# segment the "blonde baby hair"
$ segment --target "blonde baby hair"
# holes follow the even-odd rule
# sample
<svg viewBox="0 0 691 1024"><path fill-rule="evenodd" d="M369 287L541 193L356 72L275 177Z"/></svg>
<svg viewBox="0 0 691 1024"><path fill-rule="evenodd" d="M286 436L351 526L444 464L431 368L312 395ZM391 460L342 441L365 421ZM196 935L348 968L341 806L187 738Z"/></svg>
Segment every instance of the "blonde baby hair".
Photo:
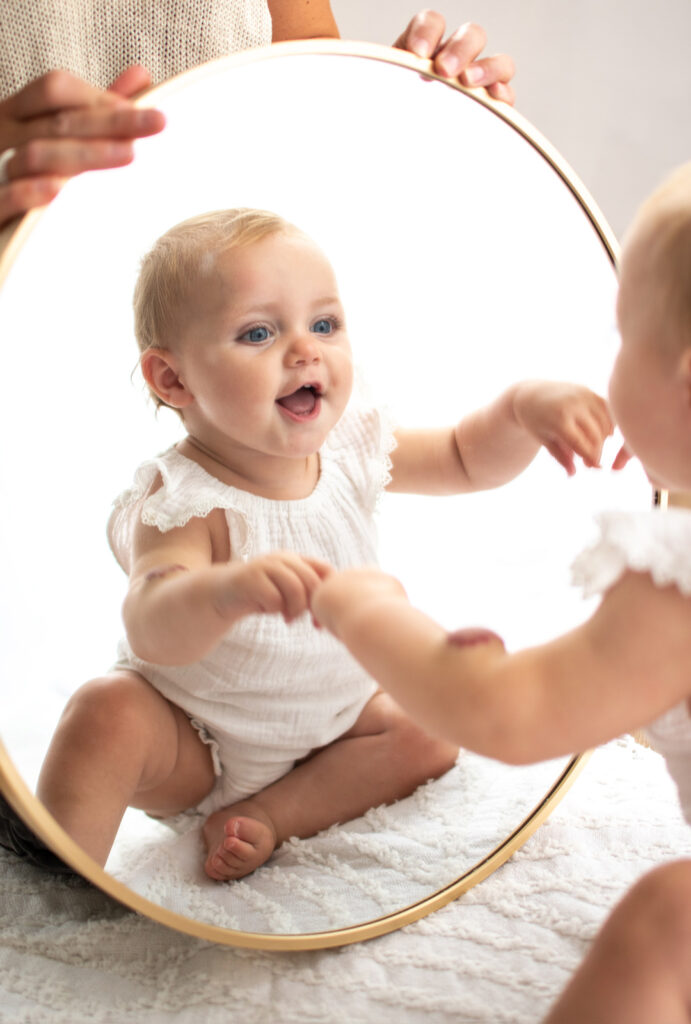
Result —
<svg viewBox="0 0 691 1024"><path fill-rule="evenodd" d="M140 354L151 348L167 348L174 334L177 315L193 296L198 275L209 272L219 254L250 245L272 234L288 231L299 232L297 227L272 211L250 208L233 208L203 213L176 224L161 236L142 260L133 298L135 332ZM151 391L154 402L159 406L167 404Z"/></svg>

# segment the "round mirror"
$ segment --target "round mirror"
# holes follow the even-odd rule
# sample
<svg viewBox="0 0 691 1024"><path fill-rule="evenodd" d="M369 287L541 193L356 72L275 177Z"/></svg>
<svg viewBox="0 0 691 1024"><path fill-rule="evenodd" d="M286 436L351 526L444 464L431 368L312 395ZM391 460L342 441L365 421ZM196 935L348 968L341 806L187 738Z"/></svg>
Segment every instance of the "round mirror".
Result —
<svg viewBox="0 0 691 1024"><path fill-rule="evenodd" d="M453 899L502 863L548 814L584 762L580 757L516 768L462 752L454 768L407 798L304 840L283 843L266 865L241 881L219 885L203 875L198 821L180 835L130 810L104 872L73 844L32 794L43 754L66 699L82 682L107 670L114 658L126 581L107 547L104 529L112 500L131 480L135 466L182 436L180 422L165 410L156 415L137 376L130 301L140 259L160 233L181 219L211 209L248 205L275 210L313 236L329 256L339 279L355 355L370 390L406 426L452 423L520 378L537 377L578 381L603 394L615 350L615 242L591 201L553 149L512 110L433 76L426 61L386 48L317 40L250 52L196 69L154 90L141 102L163 108L169 124L161 136L142 141L132 167L73 179L47 211L27 217L9 237L1 267L0 317L6 397L2 407L2 688L3 717L0 780L7 796L29 824L72 866L122 902L180 930L225 943L274 949L333 946L389 931ZM568 588L568 565L588 536L593 511L601 506L650 504L650 487L634 465L620 475L582 469L571 479L544 451L517 481L494 492L449 498L386 496L379 514L381 564L403 580L413 601L450 628L481 623L501 632L510 648L543 641L585 618L591 607Z"/></svg>

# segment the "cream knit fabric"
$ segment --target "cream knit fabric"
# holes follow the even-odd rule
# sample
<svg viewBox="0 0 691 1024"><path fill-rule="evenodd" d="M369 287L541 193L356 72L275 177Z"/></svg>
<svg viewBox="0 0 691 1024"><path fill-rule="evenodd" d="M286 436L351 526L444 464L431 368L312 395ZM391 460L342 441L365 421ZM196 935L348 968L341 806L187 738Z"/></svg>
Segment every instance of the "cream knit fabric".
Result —
<svg viewBox="0 0 691 1024"><path fill-rule="evenodd" d="M288 626L279 615L249 615L237 622L207 657L191 665L175 667L149 664L135 657L125 642L120 646L118 666L134 668L208 731L220 776L215 789L197 810L205 814L256 792L288 772L296 760L337 738L351 727L376 688L371 678L326 630L316 630L306 612ZM320 477L314 490L306 499L273 501L224 484L173 448L139 468L132 488L118 499L115 532L130 531L132 516L165 532L218 507L225 511L233 560L244 561L275 550L291 550L324 559L338 568L376 562L375 508L388 479L389 453L394 443L391 425L375 410L351 405L320 450ZM150 497L145 496L160 473L163 485Z"/></svg>
<svg viewBox="0 0 691 1024"><path fill-rule="evenodd" d="M674 585L685 597L691 597L691 513L684 509L600 513L598 517L600 536L593 546L578 556L573 566L573 581L584 588L586 596L605 592L628 570L648 573L658 587ZM655 750L666 759L668 769L676 782L683 811L687 820L691 825L691 714L688 702L684 702L667 712L647 727L646 731Z"/></svg>
<svg viewBox="0 0 691 1024"><path fill-rule="evenodd" d="M271 21L266 0L2 0L0 7L0 97L4 97L50 69L66 69L99 87L105 87L130 64L141 63L151 71L154 83L163 81L189 68L236 51L269 44L271 40Z"/></svg>

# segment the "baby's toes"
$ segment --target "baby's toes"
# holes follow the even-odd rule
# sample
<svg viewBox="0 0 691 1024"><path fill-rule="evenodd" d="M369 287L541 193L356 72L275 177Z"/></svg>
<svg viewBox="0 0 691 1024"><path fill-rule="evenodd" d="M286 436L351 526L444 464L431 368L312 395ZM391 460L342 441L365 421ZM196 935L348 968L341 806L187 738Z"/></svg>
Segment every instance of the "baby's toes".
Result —
<svg viewBox="0 0 691 1024"><path fill-rule="evenodd" d="M207 874L215 880L223 881L241 878L253 871L269 858L274 849L275 842L272 830L264 823L249 817L229 818L224 827L225 836L221 843L213 853L209 855L205 867Z"/></svg>
<svg viewBox="0 0 691 1024"><path fill-rule="evenodd" d="M240 877L252 868L246 867L252 859L254 848L238 840L226 840L207 858L205 869L208 875L215 880L224 881Z"/></svg>
<svg viewBox="0 0 691 1024"><path fill-rule="evenodd" d="M224 828L226 838L223 845L228 850L234 841L244 846L248 846L257 851L266 851L270 846L270 852L273 852L275 840L271 828L264 822L256 818L243 816L229 818L226 822Z"/></svg>

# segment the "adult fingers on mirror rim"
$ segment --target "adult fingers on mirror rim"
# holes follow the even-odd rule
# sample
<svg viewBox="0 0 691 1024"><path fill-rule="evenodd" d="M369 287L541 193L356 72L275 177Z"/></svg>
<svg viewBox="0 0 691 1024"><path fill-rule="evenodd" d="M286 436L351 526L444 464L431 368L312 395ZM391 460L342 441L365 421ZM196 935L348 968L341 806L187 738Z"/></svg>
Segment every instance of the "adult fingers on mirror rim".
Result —
<svg viewBox="0 0 691 1024"><path fill-rule="evenodd" d="M491 57L484 58L473 63L461 76L462 84L473 87L484 86L491 97L498 101L513 105L515 101L515 92L509 83L515 72L515 66L512 58L506 54L499 54Z"/></svg>
<svg viewBox="0 0 691 1024"><path fill-rule="evenodd" d="M109 86L108 93L117 95L128 98L133 96L147 88L152 84L151 76L147 68L142 65L134 64L126 68Z"/></svg>
<svg viewBox="0 0 691 1024"><path fill-rule="evenodd" d="M32 209L43 206L50 202L58 193L62 184L62 179L54 176L24 178L4 184L0 184L0 228L14 218L27 212Z"/></svg>
<svg viewBox="0 0 691 1024"><path fill-rule="evenodd" d="M11 162L7 168L9 181L38 175L69 178L85 171L114 168L129 164L134 158L133 142L126 140L92 139L87 140L73 139L35 139L25 145L17 147Z"/></svg>
<svg viewBox="0 0 691 1024"><path fill-rule="evenodd" d="M515 72L514 62L508 54L500 54L478 59L487 42L485 30L475 23L465 23L444 42L445 22L443 16L435 11L426 10L418 13L411 21L393 46L407 49L419 56L433 59L434 70L445 77L456 78L464 85L475 87L484 86L493 98L510 104L514 103L514 92L509 83Z"/></svg>
<svg viewBox="0 0 691 1024"><path fill-rule="evenodd" d="M100 90L66 72L51 72L34 80L0 104L0 149L19 146L38 139L132 139L157 133L163 128L165 121L163 114L155 109L138 109L128 100L129 91L136 85L142 85L149 81L148 73L142 68L132 68L123 73L114 84L115 91Z"/></svg>
<svg viewBox="0 0 691 1024"><path fill-rule="evenodd" d="M424 10L419 12L413 17L399 37L392 45L397 48L407 50L422 58L428 59L434 55L442 42L445 30L445 19L439 12L428 10Z"/></svg>

